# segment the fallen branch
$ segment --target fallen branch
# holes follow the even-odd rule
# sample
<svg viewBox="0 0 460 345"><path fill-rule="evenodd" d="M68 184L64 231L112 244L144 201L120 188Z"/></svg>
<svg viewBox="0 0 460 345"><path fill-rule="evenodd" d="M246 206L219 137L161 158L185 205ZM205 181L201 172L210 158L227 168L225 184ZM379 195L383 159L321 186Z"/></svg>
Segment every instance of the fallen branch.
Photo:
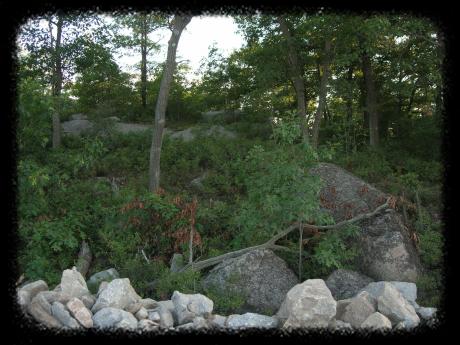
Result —
<svg viewBox="0 0 460 345"><path fill-rule="evenodd" d="M194 270L200 270L218 264L224 260L234 258L255 250L262 249L284 250L291 251L291 249L282 246L276 245L276 242L290 233L295 229L299 229L302 224L302 228L317 230L334 230L358 221L372 217L384 209L388 208L392 198L388 198L386 202L378 207L373 211L369 213L361 214L351 219L343 221L333 225L320 226L309 224L303 224L298 222L294 223L284 230L270 239L270 240L262 244L227 253L219 256L204 260L187 264L179 271L182 272L190 268Z"/></svg>

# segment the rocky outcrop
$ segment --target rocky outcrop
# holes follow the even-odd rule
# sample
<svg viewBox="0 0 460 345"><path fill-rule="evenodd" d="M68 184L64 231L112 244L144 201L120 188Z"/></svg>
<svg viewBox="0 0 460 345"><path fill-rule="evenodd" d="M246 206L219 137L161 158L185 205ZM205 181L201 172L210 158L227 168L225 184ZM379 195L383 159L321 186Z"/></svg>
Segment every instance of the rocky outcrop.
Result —
<svg viewBox="0 0 460 345"><path fill-rule="evenodd" d="M292 287L298 283L298 278L287 266L287 264L270 250L256 250L251 252L230 260L226 260L210 271L203 281L203 286L208 289L214 289L224 294L233 293L244 296L245 300L245 304L242 308L246 311L259 313L276 312L279 308L284 299L286 294Z"/></svg>
<svg viewBox="0 0 460 345"><path fill-rule="evenodd" d="M360 232L357 241L359 245L360 253L357 259L361 272L375 280L382 281L395 281L416 282L420 269L420 263L418 255L399 214L391 208L375 216L356 223L360 228ZM388 196L374 187L336 165L328 163L320 163L311 170L311 174L319 176L324 183L320 193L322 209L331 215L337 223L363 213L369 213L385 202Z"/></svg>

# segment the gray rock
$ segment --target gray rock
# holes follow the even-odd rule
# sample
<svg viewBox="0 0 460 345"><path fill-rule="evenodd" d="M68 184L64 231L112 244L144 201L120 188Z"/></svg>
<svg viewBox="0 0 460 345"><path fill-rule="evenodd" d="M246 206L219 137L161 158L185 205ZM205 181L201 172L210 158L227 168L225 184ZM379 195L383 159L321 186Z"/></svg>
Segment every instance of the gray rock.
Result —
<svg viewBox="0 0 460 345"><path fill-rule="evenodd" d="M409 282L391 281L390 283L397 289L408 302L415 302L417 298L417 288L415 283Z"/></svg>
<svg viewBox="0 0 460 345"><path fill-rule="evenodd" d="M374 307L373 303L371 303L367 297L362 294L353 298L350 303L346 306L343 314L340 319L341 320L352 325L354 327L358 327L372 314L376 312L376 308Z"/></svg>
<svg viewBox="0 0 460 345"><path fill-rule="evenodd" d="M72 115L69 117L73 120L87 120L87 116L81 113L77 113Z"/></svg>
<svg viewBox="0 0 460 345"><path fill-rule="evenodd" d="M139 301L145 309L152 309L156 307L157 306L157 302L154 300L150 298L144 298L146 299L142 299Z"/></svg>
<svg viewBox="0 0 460 345"><path fill-rule="evenodd" d="M124 309L133 303L138 302L141 298L135 291L132 287L128 278L123 278L121 279L115 279L110 282L107 286L99 295L92 309L92 312L95 313L104 308L108 307L112 307L120 309Z"/></svg>
<svg viewBox="0 0 460 345"><path fill-rule="evenodd" d="M207 177L208 176L208 172L204 172L203 174L198 177L194 179L190 182L190 186L191 186L196 189L196 190L201 191L204 189L203 182Z"/></svg>
<svg viewBox="0 0 460 345"><path fill-rule="evenodd" d="M202 283L206 289L213 289L217 292L227 296L228 293L239 295L244 298L246 304L239 309L234 311L240 312L254 312L264 314L271 314L276 312L279 308L284 299L287 292L298 283L298 277L290 270L285 262L270 250L255 250L238 257L224 261L211 270Z"/></svg>
<svg viewBox="0 0 460 345"><path fill-rule="evenodd" d="M139 320L147 319L149 315L147 310L143 307L142 307L135 313L135 317Z"/></svg>
<svg viewBox="0 0 460 345"><path fill-rule="evenodd" d="M62 122L62 127L64 134L73 135L80 135L86 132L88 132L94 127L93 123L86 119L75 119L68 121Z"/></svg>
<svg viewBox="0 0 460 345"><path fill-rule="evenodd" d="M52 316L51 307L50 303L46 299L42 294L38 293L32 300L28 306L28 312L34 319L42 324L47 327L62 327L62 323Z"/></svg>
<svg viewBox="0 0 460 345"><path fill-rule="evenodd" d="M176 326L176 330L188 330L205 329L210 327L210 326L207 321L202 317L197 317L193 319L193 322L186 323L177 327Z"/></svg>
<svg viewBox="0 0 460 345"><path fill-rule="evenodd" d="M68 269L63 271L61 279L60 288L62 293L68 295L72 297L80 298L85 295L90 295L86 282L84 278L74 265L73 269Z"/></svg>
<svg viewBox="0 0 460 345"><path fill-rule="evenodd" d="M200 294L183 294L177 291L174 291L171 300L174 305L174 313L177 319L178 324L181 325L193 321L194 318L198 316L203 316L212 313L213 307L214 305L212 300L205 296Z"/></svg>
<svg viewBox="0 0 460 345"><path fill-rule="evenodd" d="M116 116L111 116L106 119L116 122L120 122L120 118L119 118Z"/></svg>
<svg viewBox="0 0 460 345"><path fill-rule="evenodd" d="M71 298L72 300L72 296L62 292L52 291L42 291L37 294L37 296L40 295L44 297L50 305L54 303L55 302L59 302L63 304L66 304Z"/></svg>
<svg viewBox="0 0 460 345"><path fill-rule="evenodd" d="M200 133L205 136L213 136L221 138L233 139L237 137L237 134L224 128L223 126L217 125L213 125L209 129L202 131L198 128L191 127L184 130L175 132L170 135L170 139L179 139L185 142L189 142L195 139L198 133Z"/></svg>
<svg viewBox="0 0 460 345"><path fill-rule="evenodd" d="M421 307L416 310L417 314L423 319L426 320L428 320L434 317L437 311L437 308Z"/></svg>
<svg viewBox="0 0 460 345"><path fill-rule="evenodd" d="M119 278L119 275L115 268L111 268L106 270L98 272L94 274L89 278L87 282L86 282L88 287L91 292L96 293L100 287L101 283L105 281L107 283L115 279Z"/></svg>
<svg viewBox="0 0 460 345"><path fill-rule="evenodd" d="M208 319L209 324L213 327L222 328L226 326L227 317L216 314L212 314Z"/></svg>
<svg viewBox="0 0 460 345"><path fill-rule="evenodd" d="M377 329L382 330L387 329L391 329L392 327L391 321L385 316L378 312L376 312L368 316L366 319L361 325L362 328L371 329Z"/></svg>
<svg viewBox="0 0 460 345"><path fill-rule="evenodd" d="M139 302L134 302L130 304L124 309L134 315L135 314L144 306Z"/></svg>
<svg viewBox="0 0 460 345"><path fill-rule="evenodd" d="M325 282L335 300L341 300L353 297L363 288L373 281L372 279L360 273L354 271L343 269L339 269L331 273Z"/></svg>
<svg viewBox="0 0 460 345"><path fill-rule="evenodd" d="M419 257L415 248L403 224L401 216L392 209L387 212L382 212L371 218L355 223L360 227L360 232L356 241L359 247L359 256L356 261L360 267L360 271L375 280L390 281L400 281L415 282L421 269ZM370 212L385 202L387 195L336 165L328 163L321 163L309 171L314 175L320 176L324 183L321 193L322 209L331 215L337 223L351 217Z"/></svg>
<svg viewBox="0 0 460 345"><path fill-rule="evenodd" d="M171 257L170 266L170 271L173 272L177 272L184 266L184 262L183 255L178 253L174 253L172 259Z"/></svg>
<svg viewBox="0 0 460 345"><path fill-rule="evenodd" d="M344 300L338 300L336 306L336 314L335 318L339 320L341 320L345 311L346 307L351 303L352 299L346 299Z"/></svg>
<svg viewBox="0 0 460 345"><path fill-rule="evenodd" d="M268 316L252 313L246 313L242 315L230 315L227 320L226 323L227 326L232 329L249 328L276 328L279 322L276 318Z"/></svg>
<svg viewBox="0 0 460 345"><path fill-rule="evenodd" d="M58 302L54 302L51 306L51 312L52 316L62 323L63 326L69 328L76 329L81 327L79 323L71 316L69 312L62 303Z"/></svg>
<svg viewBox="0 0 460 345"><path fill-rule="evenodd" d="M185 142L189 142L195 139L195 134L192 132L194 132L192 128L187 128L187 129L180 131L175 132L170 135L170 138L173 139L179 139Z"/></svg>
<svg viewBox="0 0 460 345"><path fill-rule="evenodd" d="M390 283L385 283L383 287L382 291L380 295L377 299L378 307L378 311L388 317L393 324L397 324L402 322L408 327L413 327L417 326L420 320L413 307L410 303L406 301L396 288Z"/></svg>
<svg viewBox="0 0 460 345"><path fill-rule="evenodd" d="M68 301L66 305L71 314L83 327L87 328L91 328L93 325L92 314L90 310L84 305L82 301L77 298L74 298L69 301Z"/></svg>
<svg viewBox="0 0 460 345"><path fill-rule="evenodd" d="M159 324L158 324L151 320L147 319L143 319L138 322L138 328L143 331L151 331L155 330L159 328Z"/></svg>
<svg viewBox="0 0 460 345"><path fill-rule="evenodd" d="M148 312L148 319L154 322L159 324L160 327L164 328L168 328L173 327L175 323L173 315L169 310L165 308L160 307L156 309L156 310Z"/></svg>
<svg viewBox="0 0 460 345"><path fill-rule="evenodd" d="M80 298L80 299L83 303L87 309L91 310L92 306L95 304L96 298L92 295L85 295Z"/></svg>
<svg viewBox="0 0 460 345"><path fill-rule="evenodd" d="M138 322L136 318L132 314L121 309L111 307L107 307L101 309L93 316L94 326L98 328L109 328L113 327L118 328L125 328L133 329L137 327Z"/></svg>
<svg viewBox="0 0 460 345"><path fill-rule="evenodd" d="M276 316L283 322L283 328L306 327L326 327L336 314L336 302L332 297L331 293L322 279L310 279L293 287L287 294Z"/></svg>
<svg viewBox="0 0 460 345"><path fill-rule="evenodd" d="M119 122L115 124L115 130L121 133L125 134L132 133L136 133L148 131L153 129L154 128L150 125L146 125L133 123L125 123Z"/></svg>
<svg viewBox="0 0 460 345"><path fill-rule="evenodd" d="M41 280L39 280L27 284L23 286L17 291L18 297L18 302L20 306L25 307L30 303L30 302L39 292L48 290L48 286L45 281Z"/></svg>
<svg viewBox="0 0 460 345"><path fill-rule="evenodd" d="M352 328L352 326L348 323L335 319L333 319L329 322L328 327L329 329L336 330L351 330Z"/></svg>
<svg viewBox="0 0 460 345"><path fill-rule="evenodd" d="M100 283L96 297L99 297L100 293L108 286L108 282L106 281L104 281Z"/></svg>

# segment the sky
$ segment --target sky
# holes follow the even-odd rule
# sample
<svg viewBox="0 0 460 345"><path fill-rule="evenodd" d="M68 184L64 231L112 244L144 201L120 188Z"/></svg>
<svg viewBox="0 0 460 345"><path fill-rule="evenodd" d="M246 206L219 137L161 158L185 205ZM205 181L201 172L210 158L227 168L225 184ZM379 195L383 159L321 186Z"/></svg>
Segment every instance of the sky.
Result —
<svg viewBox="0 0 460 345"><path fill-rule="evenodd" d="M202 16L200 17L193 17L183 32L179 42L176 61L188 60L192 69L186 77L190 80L198 78L196 74L199 69L201 61L208 56L209 47L215 43L220 52L226 57L234 50L243 46L244 40L240 34L236 33L237 26L232 17L222 16ZM152 61L160 63L165 61L167 50L167 44L170 37L170 31L166 29L152 35L151 38L155 40L161 38L160 43L163 49L158 53L152 53L149 57ZM126 55L117 60L123 70L129 72L133 72L132 66L140 61L140 57L135 55L130 56Z"/></svg>

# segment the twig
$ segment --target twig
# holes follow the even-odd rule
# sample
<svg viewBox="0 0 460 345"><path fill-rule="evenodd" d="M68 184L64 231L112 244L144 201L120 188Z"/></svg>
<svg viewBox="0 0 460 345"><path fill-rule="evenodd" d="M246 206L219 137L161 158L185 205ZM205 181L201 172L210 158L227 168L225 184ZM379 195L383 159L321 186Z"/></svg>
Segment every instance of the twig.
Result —
<svg viewBox="0 0 460 345"><path fill-rule="evenodd" d="M150 264L150 261L146 255L143 249L140 250L142 251L140 251L146 261L146 262Z"/></svg>

